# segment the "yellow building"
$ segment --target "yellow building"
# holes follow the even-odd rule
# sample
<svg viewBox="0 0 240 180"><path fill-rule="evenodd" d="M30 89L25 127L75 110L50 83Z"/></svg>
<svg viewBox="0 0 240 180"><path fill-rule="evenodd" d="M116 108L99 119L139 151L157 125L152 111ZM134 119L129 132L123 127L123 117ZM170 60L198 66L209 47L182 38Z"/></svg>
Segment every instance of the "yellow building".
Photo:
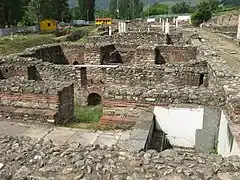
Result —
<svg viewBox="0 0 240 180"><path fill-rule="evenodd" d="M112 18L96 18L95 23L95 24L100 25L111 25L112 23Z"/></svg>
<svg viewBox="0 0 240 180"><path fill-rule="evenodd" d="M51 19L48 19L40 21L40 30L43 31L52 31L57 29L57 21Z"/></svg>

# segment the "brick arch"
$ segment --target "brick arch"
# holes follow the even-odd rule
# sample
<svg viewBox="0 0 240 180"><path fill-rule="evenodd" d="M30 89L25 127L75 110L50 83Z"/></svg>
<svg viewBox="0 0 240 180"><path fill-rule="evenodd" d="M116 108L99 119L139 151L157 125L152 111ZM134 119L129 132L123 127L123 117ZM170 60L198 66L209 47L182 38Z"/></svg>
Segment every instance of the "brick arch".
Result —
<svg viewBox="0 0 240 180"><path fill-rule="evenodd" d="M87 105L94 106L98 105L103 103L103 94L99 88L95 87L89 87L88 89L87 87L87 92L86 101Z"/></svg>
<svg viewBox="0 0 240 180"><path fill-rule="evenodd" d="M92 87L88 87L87 90L87 96L88 96L93 93L99 94L101 97L103 101L103 94L104 94L100 88L93 86Z"/></svg>

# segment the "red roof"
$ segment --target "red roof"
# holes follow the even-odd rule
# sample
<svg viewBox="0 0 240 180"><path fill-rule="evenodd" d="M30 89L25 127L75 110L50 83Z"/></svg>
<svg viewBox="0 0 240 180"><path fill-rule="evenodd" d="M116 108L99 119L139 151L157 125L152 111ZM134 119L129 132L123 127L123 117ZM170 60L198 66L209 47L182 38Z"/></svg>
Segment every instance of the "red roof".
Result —
<svg viewBox="0 0 240 180"><path fill-rule="evenodd" d="M111 21L113 19L111 18L96 18L96 20L101 20L99 21L106 20Z"/></svg>

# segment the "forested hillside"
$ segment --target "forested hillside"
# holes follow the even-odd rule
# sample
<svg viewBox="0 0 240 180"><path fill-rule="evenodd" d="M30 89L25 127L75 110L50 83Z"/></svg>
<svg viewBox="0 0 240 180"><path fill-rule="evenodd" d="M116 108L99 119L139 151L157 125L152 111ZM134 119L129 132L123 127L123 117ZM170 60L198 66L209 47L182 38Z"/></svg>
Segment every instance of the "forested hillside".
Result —
<svg viewBox="0 0 240 180"><path fill-rule="evenodd" d="M151 3L157 2L165 4L172 4L181 2L184 0L143 0L141 1L145 4L144 5L152 4ZM104 8L102 9L108 8L109 2L109 0L96 0L96 7L99 8ZM240 0L222 0L223 3L233 5L240 5ZM69 6L72 7L75 5L77 0L69 0ZM197 0L192 0L190 1L192 5L196 5Z"/></svg>

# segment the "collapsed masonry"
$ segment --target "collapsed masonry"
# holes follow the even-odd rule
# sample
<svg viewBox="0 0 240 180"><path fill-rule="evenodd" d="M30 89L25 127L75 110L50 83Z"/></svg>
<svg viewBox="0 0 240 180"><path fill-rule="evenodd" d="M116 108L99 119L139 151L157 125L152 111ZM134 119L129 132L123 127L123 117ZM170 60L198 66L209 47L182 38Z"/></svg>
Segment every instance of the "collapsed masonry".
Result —
<svg viewBox="0 0 240 180"><path fill-rule="evenodd" d="M142 112L148 111L152 112L155 106L167 107L173 104L189 104L225 109L231 120L230 132L238 138L237 130L231 125L239 121L239 113L238 84L237 80L239 76L232 71L223 71L218 69L219 57L213 57L206 59L197 57L197 48L184 42L188 42L181 34L169 35L173 44L167 44L165 35L154 32L142 33L128 32L128 34L111 36L89 37L88 44L72 43L65 43L41 46L28 49L23 53L2 58L0 62L1 92L0 113L1 120L15 120L48 123L63 124L73 119L74 100L82 105L103 103L103 115L100 122L104 124L121 124L134 125ZM208 129L203 129L198 135L205 134ZM218 135L218 131L213 131L214 139ZM211 129L216 129L220 125L214 125ZM235 138L234 142L239 143L239 139ZM224 85L225 81L229 88ZM205 118L205 123L209 120ZM93 99L97 99L96 103Z"/></svg>

